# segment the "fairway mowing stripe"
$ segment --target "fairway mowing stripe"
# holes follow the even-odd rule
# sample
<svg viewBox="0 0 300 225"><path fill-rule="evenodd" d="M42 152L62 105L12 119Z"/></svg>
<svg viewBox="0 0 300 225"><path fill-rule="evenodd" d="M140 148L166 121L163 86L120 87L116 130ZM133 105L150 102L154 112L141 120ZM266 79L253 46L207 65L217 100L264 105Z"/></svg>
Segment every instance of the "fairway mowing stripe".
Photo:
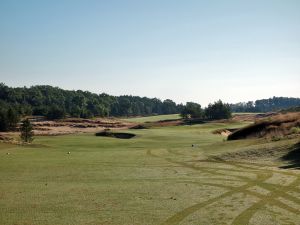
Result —
<svg viewBox="0 0 300 225"><path fill-rule="evenodd" d="M247 182L255 182L256 184L261 186L271 192L273 192L272 189L274 186L274 184L269 184L264 182L265 180L273 176L273 173L270 173L273 171L262 171L265 173L256 173L253 171L257 176L257 179L253 180L243 176L233 175L230 176L235 177L236 177L241 179L242 181ZM279 185L279 190L276 190L275 190L278 195L279 195L297 203L300 204L300 200L294 198L283 191L280 190L281 189L285 188ZM194 167L194 169L203 171L216 175L225 175L222 173L220 173L216 171L212 171L212 169L210 168L206 169L208 168L201 167L201 169L197 169L200 167L196 167L192 165L187 164L189 169ZM296 187L299 182L295 182L299 179L295 175L296 179L293 183L295 184L286 186L284 187L287 188L296 188ZM181 163L179 164L184 165L187 163L181 162L173 162L176 163Z"/></svg>
<svg viewBox="0 0 300 225"><path fill-rule="evenodd" d="M262 208L267 204L270 204L275 205L283 209L287 210L296 214L300 214L300 210L289 206L282 202L275 199L282 193L276 190L272 192L267 196L264 196L259 202L255 203L250 207L237 216L232 223L232 225L248 224L250 220L257 211ZM283 188L290 187L298 185L299 181L299 177L298 179L288 186L283 187Z"/></svg>
<svg viewBox="0 0 300 225"><path fill-rule="evenodd" d="M254 168L250 166L253 164L248 164L248 167L246 163L241 164L240 162L226 161L222 161L223 163L236 166L237 167L243 168L245 169L249 169L255 171L267 171L279 173L284 175L288 175L296 177L298 177L299 174L286 171L270 169L266 168L266 166L261 166L265 168L259 169L261 168Z"/></svg>
<svg viewBox="0 0 300 225"><path fill-rule="evenodd" d="M246 179L248 182L247 184L237 188L233 188L235 189L231 191L229 191L215 198L213 198L204 202L196 204L185 209L177 213L171 217L161 224L162 225L170 225L177 224L189 215L197 211L203 207L207 205L211 204L223 198L231 195L242 190L246 189L255 185L257 185L257 183L253 182L253 180ZM188 168L194 169L199 171L205 169L205 168L201 167L203 168L195 167L195 166L180 162L175 162L169 159L170 158L164 159L168 161L168 162L178 164ZM271 177L272 175L273 174L269 173L262 176L260 177L264 179L261 181L264 181ZM151 150L148 150L147 153L149 155L160 158L162 158L152 153ZM221 174L215 173L213 173L213 172L209 170L205 172L207 172L212 174L216 174L220 175ZM241 178L245 180L245 178L245 176Z"/></svg>
<svg viewBox="0 0 300 225"><path fill-rule="evenodd" d="M284 187L283 186L279 186L279 190L271 191L270 189L275 186L274 185L261 182L260 181L260 185L267 189L271 192L271 196L273 197L269 198L263 197L265 199L260 201L261 202L265 201L266 202L264 205L267 203L271 204L276 205L281 208L283 208L296 214L300 212L298 209L295 209L279 201L277 201L271 198L277 198L275 197L281 196L293 202L300 204L300 200L293 197L281 190L282 189L287 189L285 188L294 189L299 183L299 178L295 176L294 172L293 174L286 172L282 173L285 175L291 175L297 178L296 179L292 184ZM244 219L242 223L237 223L234 225L242 224L246 224L245 221L247 219ZM242 165L238 165L238 167L244 168L247 169L247 167ZM250 207L248 210L253 212L253 207ZM259 202L254 205L258 206ZM240 218L244 217L243 216L239 217ZM257 170L255 171L259 171L261 170ZM274 171L270 170L273 172L276 172ZM244 192L248 192L247 190ZM226 163L228 162L223 162ZM259 175L261 174L256 174Z"/></svg>
<svg viewBox="0 0 300 225"><path fill-rule="evenodd" d="M279 173L285 175L289 175L295 177L296 179L298 178L297 174L288 172L286 171L280 171L276 170L276 171L268 169L264 169L262 170L258 169L250 168L244 165L240 165L240 163L230 161L226 161L222 160L221 161L211 160L200 160L195 162L204 162L215 163L219 163L233 166L238 167L243 169L247 169L247 171L251 172L257 175L259 179L259 176L261 176L261 173L256 173L256 171L259 172L270 172L275 173L273 172ZM235 171L239 172L243 172L243 171L227 169L228 168L222 168L222 170ZM242 179L247 179L247 177L236 176L234 177L238 177ZM213 173L221 175L223 175L215 171ZM172 153L171 154L175 151L168 150L168 152ZM200 167L196 167L194 168L198 168ZM206 167L202 167L200 168L204 168ZM207 168L205 169L209 169L211 168ZM211 172L212 174L212 171L208 171ZM188 163L187 165L189 165ZM232 176L234 176L233 174Z"/></svg>
<svg viewBox="0 0 300 225"><path fill-rule="evenodd" d="M233 175L229 175L233 177L239 178L243 181L247 182L251 181L255 181L260 183L260 184L270 191L273 191L268 189L272 188L275 185L262 182L259 181L266 178L264 177L268 176L269 179L273 174L275 171L276 173L279 171L267 170L262 170L254 169L256 170L251 169L252 173L256 174L257 175L257 179L253 180L243 176ZM216 171L211 171L214 169L210 168L200 167L196 167L192 165L182 162L178 162L170 160L169 158L165 158L165 160L170 162L185 166L185 167L209 173L215 175L224 175L223 173L219 173ZM236 165L236 166L241 168L248 169L249 171L248 167L241 165ZM293 174L287 174L296 178L297 179L299 178ZM287 186L288 187L289 187L293 189L296 189L295 185L291 186L293 187ZM282 192L280 192L284 195L288 195L286 193ZM213 163L216 161L208 161L207 162ZM228 162L223 161L222 163L226 164ZM152 153L153 156L160 157L158 156L157 156ZM264 174L260 173L263 172L264 172ZM228 164L231 165L231 163ZM297 198L296 202L298 200Z"/></svg>
<svg viewBox="0 0 300 225"><path fill-rule="evenodd" d="M203 184L206 185L210 185L214 187L220 187L224 188L231 189L231 191L235 191L236 193L241 192L242 192L246 194L254 196L261 199L260 201L256 203L246 210L247 211L252 212L254 208L261 208L266 204L271 204L287 210L292 212L296 214L300 213L299 209L292 207L289 206L278 199L276 199L276 191L270 194L265 195L255 192L248 190L243 190L238 187L226 186L227 185L209 183L205 182L187 182L189 183L201 185ZM246 219L243 219L242 222L240 220L239 223L232 223L233 225L246 224ZM246 212L243 214L244 212L239 215L237 220L239 220L245 216ZM293 186L299 184L296 181L294 185L293 183ZM281 207L284 206L286 207Z"/></svg>
<svg viewBox="0 0 300 225"><path fill-rule="evenodd" d="M267 171L280 173L284 175L298 176L298 174L296 173L291 172L287 171L270 169L266 168L266 165L262 164L245 162L226 161L221 159L221 158L215 156L211 159L201 160L197 160L193 162L204 162L215 163L231 165L233 166L242 168L253 171L261 171L260 167L264 167L262 168L265 172L267 169ZM175 155L186 156L190 156L182 153L179 153L173 150L167 149L168 152ZM254 165L257 168L253 168Z"/></svg>
<svg viewBox="0 0 300 225"><path fill-rule="evenodd" d="M191 214L197 211L203 207L218 201L219 200L236 193L238 192L236 190L232 190L220 195L220 196L213 198L208 200L191 206L179 212L172 216L162 223L160 224L163 225L173 225L177 224L183 220L185 218ZM252 184L247 184L241 187L239 188L244 188L246 189L252 186Z"/></svg>
<svg viewBox="0 0 300 225"><path fill-rule="evenodd" d="M276 192L271 194L271 197L269 195L267 196L246 190L250 187L255 185L255 183L253 184L249 183L240 187L230 187L223 185L219 185L211 184L211 186L216 186L228 188L232 189L232 190L221 195L217 197L198 204L192 206L185 209L171 217L163 223L160 225L167 225L176 224L183 220L184 218L193 213L197 211L203 207L213 203L223 198L233 194L236 193L241 192L257 197L261 199L263 199L249 208L249 211L253 210L253 208L257 208L260 204L258 203L264 203L264 204L268 203L279 207L287 210L296 214L300 212L298 209L295 209L277 200L272 198L276 198L276 196L280 194L280 192ZM238 216L238 219L243 218L244 216L243 212L241 216ZM245 223L235 223L234 225L247 224ZM264 176L264 180L268 179L268 176ZM294 185L297 185L296 181ZM244 219L242 220L244 221L248 218ZM256 211L252 213L254 214ZM251 215L250 218L248 219L251 219ZM275 194L278 193L277 195Z"/></svg>
<svg viewBox="0 0 300 225"><path fill-rule="evenodd" d="M261 200L250 207L243 212L234 220L233 225L239 225L238 221L243 220L243 225L245 221L249 221L256 211L255 209L268 203L274 205L278 206L293 213L299 213L300 211L289 206L273 198L281 196L290 200L298 203L298 199L293 199L293 197L287 194L281 189L292 188L296 188L299 182L298 177L291 173L285 172L281 174L288 175L292 175L298 179L292 184L284 187L280 185L280 189L272 190L274 185L265 183L263 182L272 177L274 172L281 172L279 171L270 170L264 169L262 170L254 168L250 168L239 163L235 163L231 162L228 163L224 161L220 162L212 160L205 160L205 162L214 163L221 163L234 166L239 168L246 169L248 172L256 174L257 178L254 180L243 176L231 175L236 178L239 178L243 181L248 182L247 184L240 187L223 187L226 188L231 188L232 190L225 193L215 198L206 201L201 203L196 204L185 209L177 213L165 221L160 225L166 225L177 224L189 215L195 212L205 206L215 202L234 193L241 192L256 196ZM151 156L164 159L168 162L181 165L184 167L208 173L215 175L224 175L223 173L219 173L211 168L199 167L182 162L173 161L169 158L160 157L152 153L150 149L146 153ZM262 186L271 192L266 196L246 190L250 187L252 187L256 185ZM172 151L168 150L168 152L172 154L177 154ZM217 186L221 187L221 185L210 184L217 187ZM182 155L181 153L176 155ZM231 170L227 169L229 171Z"/></svg>
<svg viewBox="0 0 300 225"><path fill-rule="evenodd" d="M241 165L240 164L228 161L218 160L212 160L206 159L208 160L201 160L191 161L194 162L199 162L214 163L223 164L232 166L244 169L247 169L247 171L252 172L257 175L259 175L254 171L261 171L261 170L253 168L246 167ZM245 172L240 170L235 169L223 168L218 168L222 170L232 171L241 172ZM182 155L186 156L185 154L181 154L177 153L173 150L168 149L167 151L172 154L178 155ZM215 169L213 168L207 168L207 166L206 169ZM243 178L245 177L237 176L235 177L239 177ZM190 165L186 163L184 163L187 165ZM200 167L196 167L194 166L196 168L200 168ZM206 168L205 167L201 167L202 168ZM233 176L235 175L230 175ZM272 170L271 172L273 172ZM218 174L220 174L219 172ZM222 175L224 175L223 173Z"/></svg>

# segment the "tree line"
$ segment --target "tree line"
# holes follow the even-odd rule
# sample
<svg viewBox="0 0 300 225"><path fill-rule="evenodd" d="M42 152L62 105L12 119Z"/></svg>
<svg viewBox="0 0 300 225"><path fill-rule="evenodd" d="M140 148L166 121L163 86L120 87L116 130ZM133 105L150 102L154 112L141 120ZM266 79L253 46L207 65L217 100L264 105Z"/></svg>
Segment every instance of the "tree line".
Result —
<svg viewBox="0 0 300 225"><path fill-rule="evenodd" d="M209 104L206 108L202 109L201 105L197 103L191 102L187 102L185 106L183 108L180 115L185 119L200 119L211 120L226 119L231 118L231 110L229 104L223 103L220 99L219 101Z"/></svg>
<svg viewBox="0 0 300 225"><path fill-rule="evenodd" d="M28 87L16 87L18 88L9 87L0 82L0 131L14 130L21 117L32 115L37 115L44 116L49 119L58 119L65 118L66 116L82 118L89 118L97 116L103 117L114 116L118 117L123 116L142 116L180 113L184 119L192 118L198 118L207 120L222 119L226 119L231 117L231 112L262 112L275 111L300 105L300 98L295 98L273 97L274 98L258 100L254 102L231 104L224 103L220 100L207 106L206 108L202 108L200 104L188 101L185 105L176 103L169 99L162 101L157 98L151 98L127 95L119 96L114 96L103 93L97 94L86 91L76 90L64 90L60 88L47 85L41 85Z"/></svg>
<svg viewBox="0 0 300 225"><path fill-rule="evenodd" d="M0 85L0 114L4 116L8 115L8 110L13 110L19 115L39 115L47 117L49 119L59 119L67 116L85 118L89 118L97 116L103 117L112 116L143 116L159 114L172 114L179 113L183 106L176 103L169 99L162 101L160 99L134 96L129 95L119 96L112 96L104 93L100 94L97 94L86 91L76 90L78 91L64 90L60 88L46 85L42 85L27 87L11 88L2 83Z"/></svg>
<svg viewBox="0 0 300 225"><path fill-rule="evenodd" d="M234 104L230 104L230 107L233 112L272 112L290 108L300 106L300 98L279 97L273 97L273 98L257 100L255 101L242 102Z"/></svg>

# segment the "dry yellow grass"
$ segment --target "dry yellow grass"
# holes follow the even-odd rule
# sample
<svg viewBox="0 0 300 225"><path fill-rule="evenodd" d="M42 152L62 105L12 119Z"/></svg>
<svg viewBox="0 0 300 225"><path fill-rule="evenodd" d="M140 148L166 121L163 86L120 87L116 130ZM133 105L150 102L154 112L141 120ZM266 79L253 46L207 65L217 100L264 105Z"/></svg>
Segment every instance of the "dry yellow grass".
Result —
<svg viewBox="0 0 300 225"><path fill-rule="evenodd" d="M297 132L293 131L293 128L296 127L296 128L300 126L300 112L296 112L292 113L279 114L262 119L256 120L255 123L240 129L234 132L228 136L228 140L233 140L247 138L252 138L254 137L259 138L263 137L270 138L274 138L285 137L291 135L297 135Z"/></svg>

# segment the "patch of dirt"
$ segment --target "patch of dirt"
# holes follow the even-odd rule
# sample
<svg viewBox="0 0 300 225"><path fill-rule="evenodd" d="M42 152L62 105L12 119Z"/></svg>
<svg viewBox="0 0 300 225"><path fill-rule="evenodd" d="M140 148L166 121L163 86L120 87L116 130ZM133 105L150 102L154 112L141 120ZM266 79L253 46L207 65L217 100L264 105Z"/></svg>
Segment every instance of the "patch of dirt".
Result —
<svg viewBox="0 0 300 225"><path fill-rule="evenodd" d="M98 136L111 137L115 138L126 139L130 139L136 136L135 134L129 133L121 133L106 131L101 131L103 132L99 132L94 135Z"/></svg>
<svg viewBox="0 0 300 225"><path fill-rule="evenodd" d="M126 122L112 118L101 118L91 119L73 118L64 119L53 121L42 121L40 120L32 121L33 126L35 135L44 136L51 136L67 134L82 133L94 133L100 130L108 129L126 129L132 126L132 123Z"/></svg>

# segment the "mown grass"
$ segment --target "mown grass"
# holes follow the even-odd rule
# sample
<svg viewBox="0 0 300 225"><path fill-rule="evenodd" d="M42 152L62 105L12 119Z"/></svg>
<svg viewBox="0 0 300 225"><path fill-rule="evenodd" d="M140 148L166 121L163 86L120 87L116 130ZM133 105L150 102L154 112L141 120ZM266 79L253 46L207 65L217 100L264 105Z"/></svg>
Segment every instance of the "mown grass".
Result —
<svg viewBox="0 0 300 225"><path fill-rule="evenodd" d="M179 119L181 118L179 114L169 114L167 115L150 116L144 117L135 117L123 119L123 120L131 122L143 123L146 122L154 122L164 120L168 120Z"/></svg>
<svg viewBox="0 0 300 225"><path fill-rule="evenodd" d="M130 225L137 224L147 225L156 224L248 224L295 224L299 221L300 197L299 171L279 169L280 161L273 161L265 163L263 159L255 164L230 160L226 162L218 161L214 157L230 152L251 149L264 149L267 144L263 141L249 140L225 142L223 136L211 134L214 129L241 127L244 123L209 123L200 125L168 127L129 131L137 135L135 138L126 140L102 137L97 137L92 134L84 134L47 137L36 137L33 145L21 146L0 143L0 224L7 225L40 224L38 225L98 224ZM283 141L268 143L275 147L280 144L292 144L296 140L281 140Z"/></svg>

